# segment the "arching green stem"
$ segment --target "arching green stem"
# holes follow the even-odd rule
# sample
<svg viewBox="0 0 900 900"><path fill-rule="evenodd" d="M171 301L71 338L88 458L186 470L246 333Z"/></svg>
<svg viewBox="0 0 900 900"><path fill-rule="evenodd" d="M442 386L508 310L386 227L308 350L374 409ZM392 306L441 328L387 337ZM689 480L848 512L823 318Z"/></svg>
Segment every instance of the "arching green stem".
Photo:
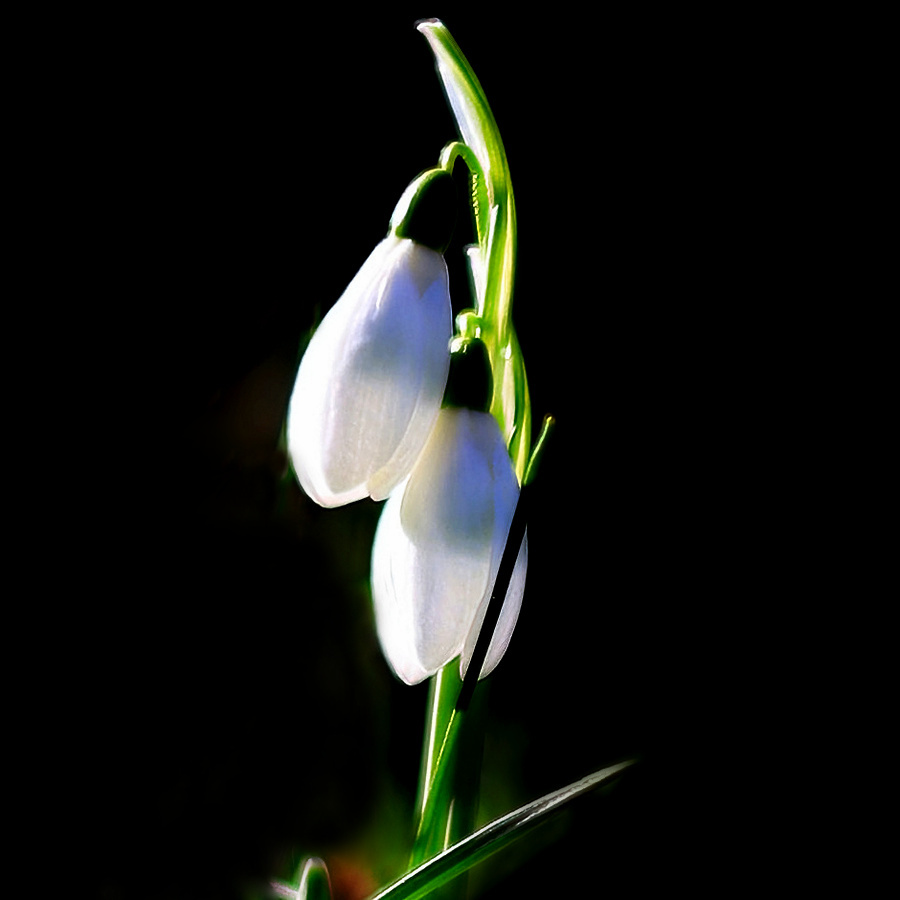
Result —
<svg viewBox="0 0 900 900"><path fill-rule="evenodd" d="M437 68L463 141L477 160L482 179L475 192L478 246L469 252L481 320L481 336L487 345L494 377L495 391L491 411L500 424L520 482L524 479L530 448L531 412L524 362L511 318L517 240L515 203L506 155L495 119L477 77L453 37L440 20L430 19L418 23L418 29L428 40L436 59ZM448 153L464 155L458 147ZM488 210L480 209L485 202Z"/></svg>
<svg viewBox="0 0 900 900"><path fill-rule="evenodd" d="M461 159L470 173L470 204L474 217L479 250L487 244L490 218L489 212L490 206L485 178L479 161L473 150L467 144L457 141L445 145L440 158L440 165L446 170L452 173L456 159ZM479 315L483 315L484 309L478 309Z"/></svg>

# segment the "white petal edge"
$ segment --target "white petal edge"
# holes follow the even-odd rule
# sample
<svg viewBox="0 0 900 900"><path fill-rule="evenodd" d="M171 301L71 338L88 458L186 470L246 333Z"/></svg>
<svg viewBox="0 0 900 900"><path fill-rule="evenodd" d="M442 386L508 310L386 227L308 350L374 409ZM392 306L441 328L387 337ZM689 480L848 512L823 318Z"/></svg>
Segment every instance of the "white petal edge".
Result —
<svg viewBox="0 0 900 900"><path fill-rule="evenodd" d="M380 516L373 545L371 571L372 592L377 634L385 658L399 679L410 685L417 684L434 673L423 666L415 651L413 610L411 592L396 589L394 573L413 566L413 547L404 537L400 523L400 507L404 485L401 485L387 501Z"/></svg>

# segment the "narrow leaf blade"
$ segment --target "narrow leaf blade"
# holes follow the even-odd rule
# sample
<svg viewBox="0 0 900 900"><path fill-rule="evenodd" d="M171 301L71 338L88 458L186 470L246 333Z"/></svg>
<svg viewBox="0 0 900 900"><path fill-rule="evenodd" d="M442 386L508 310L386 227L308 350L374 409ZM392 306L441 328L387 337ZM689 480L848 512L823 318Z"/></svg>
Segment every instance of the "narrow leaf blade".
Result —
<svg viewBox="0 0 900 900"><path fill-rule="evenodd" d="M631 760L605 768L581 780L536 800L495 820L408 873L382 891L369 900L418 900L526 834L560 808L611 779L633 764Z"/></svg>

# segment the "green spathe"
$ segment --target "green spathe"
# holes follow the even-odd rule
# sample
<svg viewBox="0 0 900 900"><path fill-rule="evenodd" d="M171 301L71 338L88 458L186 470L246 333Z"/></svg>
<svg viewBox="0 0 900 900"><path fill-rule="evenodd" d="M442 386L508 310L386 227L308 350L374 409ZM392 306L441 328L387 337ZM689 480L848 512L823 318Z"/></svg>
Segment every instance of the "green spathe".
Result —
<svg viewBox="0 0 900 900"><path fill-rule="evenodd" d="M488 353L484 343L477 338L455 340L451 346L450 365L446 389L442 403L443 407L458 407L470 409L480 412L486 412L490 410L493 392L493 381Z"/></svg>
<svg viewBox="0 0 900 900"><path fill-rule="evenodd" d="M456 194L452 175L443 169L438 168L425 171L409 185L397 205L391 219L391 230L399 237L413 240L440 253L444 252L451 241L456 220Z"/></svg>

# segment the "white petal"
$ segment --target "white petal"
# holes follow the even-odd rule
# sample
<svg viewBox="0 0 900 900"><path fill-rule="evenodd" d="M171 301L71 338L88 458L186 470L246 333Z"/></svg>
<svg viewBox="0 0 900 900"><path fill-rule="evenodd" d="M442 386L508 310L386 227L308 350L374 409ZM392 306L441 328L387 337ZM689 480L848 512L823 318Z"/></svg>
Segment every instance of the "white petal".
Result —
<svg viewBox="0 0 900 900"><path fill-rule="evenodd" d="M440 406L449 366L448 343L453 329L446 264L440 254L411 241L390 236L379 244L315 333L301 362L289 410L288 441L293 464L304 490L322 506L338 506L366 496L382 499L408 474L429 433Z"/></svg>
<svg viewBox="0 0 900 900"><path fill-rule="evenodd" d="M402 492L398 490L387 501L380 516L373 547L371 581L377 633L385 657L399 678L409 685L419 683L431 674L424 666L416 650L414 635L414 617L411 586L406 583L407 576L412 573L414 549L402 533L399 514Z"/></svg>
<svg viewBox="0 0 900 900"><path fill-rule="evenodd" d="M474 607L469 598L483 594L482 573L474 571L465 555L436 553L411 541L401 525L401 509L404 491L397 490L386 502L376 531L372 559L372 587L377 631L384 655L399 678L408 684L415 684L430 676L459 654Z"/></svg>
<svg viewBox="0 0 900 900"><path fill-rule="evenodd" d="M489 414L463 409L446 409L441 411L427 444L402 492L393 493L383 510L373 548L372 581L378 631L384 652L398 676L414 684L438 670L461 652L479 605L489 592L516 503L519 488L496 422ZM495 666L506 646L495 652Z"/></svg>
<svg viewBox="0 0 900 900"><path fill-rule="evenodd" d="M462 408L448 408L441 411L404 494L402 517L405 530L416 543L440 545L443 550L455 549L475 557L483 554L488 564L494 524L495 456L501 440L496 422L489 414Z"/></svg>

